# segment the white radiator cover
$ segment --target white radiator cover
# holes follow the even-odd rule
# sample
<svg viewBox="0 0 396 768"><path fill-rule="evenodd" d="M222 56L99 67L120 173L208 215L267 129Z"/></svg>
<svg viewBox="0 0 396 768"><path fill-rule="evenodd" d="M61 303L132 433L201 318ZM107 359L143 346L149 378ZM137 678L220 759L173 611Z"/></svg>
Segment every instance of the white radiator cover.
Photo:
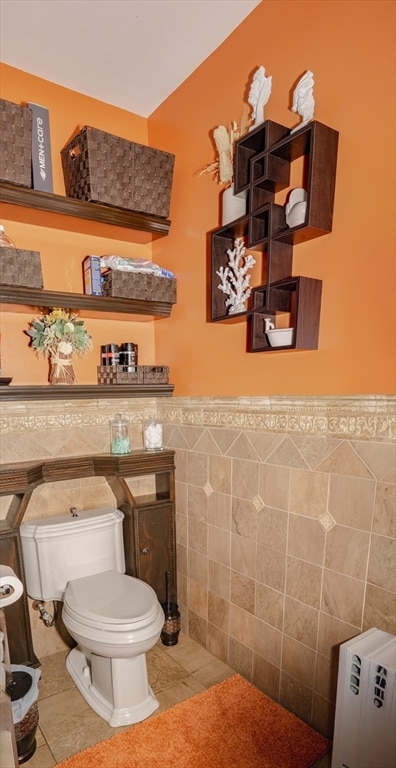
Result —
<svg viewBox="0 0 396 768"><path fill-rule="evenodd" d="M396 762L396 637L389 633L373 628L340 645L340 651L332 760L331 768L395 768Z"/></svg>

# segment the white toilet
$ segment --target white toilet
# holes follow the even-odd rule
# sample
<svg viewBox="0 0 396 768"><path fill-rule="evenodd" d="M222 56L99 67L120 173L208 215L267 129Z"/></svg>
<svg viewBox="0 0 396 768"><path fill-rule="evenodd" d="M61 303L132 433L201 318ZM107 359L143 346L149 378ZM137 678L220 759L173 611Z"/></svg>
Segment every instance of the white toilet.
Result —
<svg viewBox="0 0 396 768"><path fill-rule="evenodd" d="M113 727L135 723L145 719L159 707L148 681L145 653L154 646L160 636L164 621L164 612L153 589L143 581L125 574L125 564L122 528L123 512L114 508L103 508L79 513L23 522L20 529L27 594L33 599L41 601L63 600L62 618L65 626L78 645L67 656L66 666L77 687L90 706Z"/></svg>

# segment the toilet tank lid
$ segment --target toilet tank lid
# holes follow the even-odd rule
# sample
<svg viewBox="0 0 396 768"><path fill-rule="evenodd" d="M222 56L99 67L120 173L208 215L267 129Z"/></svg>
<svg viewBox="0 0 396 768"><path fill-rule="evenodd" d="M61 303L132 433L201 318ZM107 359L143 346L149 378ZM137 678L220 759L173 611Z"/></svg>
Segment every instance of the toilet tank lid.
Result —
<svg viewBox="0 0 396 768"><path fill-rule="evenodd" d="M62 534L70 534L73 526L73 531L77 530L81 533L95 529L111 527L117 522L123 519L124 515L119 509L110 507L79 511L75 517L69 514L43 518L23 522L20 527L20 532L21 538L45 538L53 536L56 537Z"/></svg>

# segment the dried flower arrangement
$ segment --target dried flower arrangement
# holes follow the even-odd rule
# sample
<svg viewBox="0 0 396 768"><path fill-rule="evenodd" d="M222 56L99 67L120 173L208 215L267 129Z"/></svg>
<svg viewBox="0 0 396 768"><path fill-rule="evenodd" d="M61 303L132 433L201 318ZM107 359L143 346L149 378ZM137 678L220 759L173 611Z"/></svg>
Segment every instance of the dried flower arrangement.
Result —
<svg viewBox="0 0 396 768"><path fill-rule="evenodd" d="M44 314L30 323L30 329L25 332L31 337L31 345L38 355L50 358L53 367L50 378L51 383L73 383L75 378L71 358L72 353L83 356L93 347L92 338L85 327L84 321L78 319L78 314L72 311L58 308L50 308L47 314Z"/></svg>
<svg viewBox="0 0 396 768"><path fill-rule="evenodd" d="M246 302L251 293L250 282L250 275L247 274L248 270L252 268L256 261L251 255L245 255L246 249L244 243L243 238L236 238L234 242L235 248L226 250L229 260L227 267L220 267L216 274L220 277L221 282L217 287L230 298L225 301L225 306L229 307L228 314L234 314L246 311Z"/></svg>
<svg viewBox="0 0 396 768"><path fill-rule="evenodd" d="M235 142L248 132L252 120L247 116L243 116L239 125L236 121L231 121L228 131L223 125L219 126L213 130L213 136L218 155L217 159L203 168L198 175L206 173L214 173L216 181L224 187L228 187L233 183L234 171L233 163L234 159Z"/></svg>

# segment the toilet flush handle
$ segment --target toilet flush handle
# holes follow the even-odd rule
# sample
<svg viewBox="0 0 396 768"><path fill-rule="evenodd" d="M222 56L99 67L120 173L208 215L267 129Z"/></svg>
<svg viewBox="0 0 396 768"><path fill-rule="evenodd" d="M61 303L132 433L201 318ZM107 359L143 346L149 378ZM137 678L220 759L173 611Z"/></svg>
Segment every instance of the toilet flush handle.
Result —
<svg viewBox="0 0 396 768"><path fill-rule="evenodd" d="M70 512L72 516L73 517L78 517L77 507L72 507L70 508Z"/></svg>
<svg viewBox="0 0 396 768"><path fill-rule="evenodd" d="M150 551L151 550L147 547L144 547L141 551L142 554L144 555L148 555Z"/></svg>

